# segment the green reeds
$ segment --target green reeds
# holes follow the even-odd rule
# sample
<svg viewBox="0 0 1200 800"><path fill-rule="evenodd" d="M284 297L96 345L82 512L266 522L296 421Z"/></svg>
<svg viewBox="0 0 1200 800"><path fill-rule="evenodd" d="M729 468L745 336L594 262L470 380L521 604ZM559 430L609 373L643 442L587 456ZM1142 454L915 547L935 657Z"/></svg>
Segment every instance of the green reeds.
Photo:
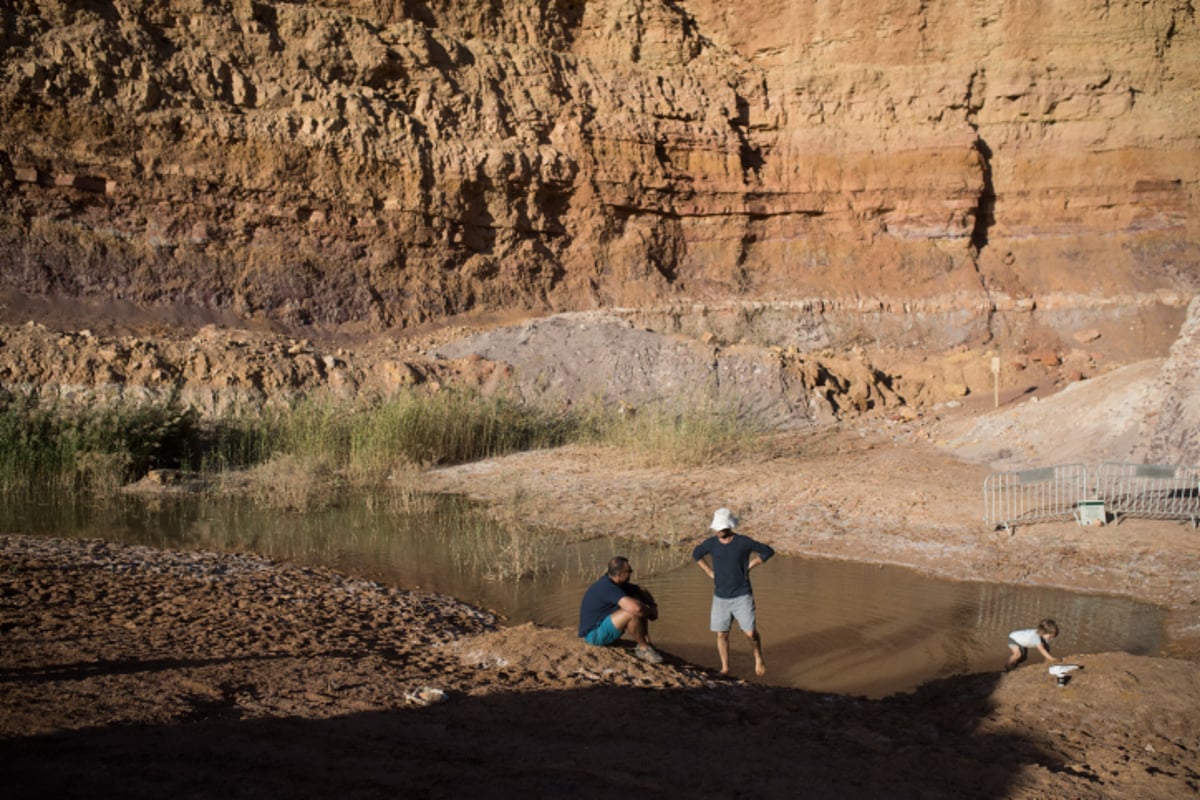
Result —
<svg viewBox="0 0 1200 800"><path fill-rule="evenodd" d="M431 395L413 393L398 396L374 405L351 405L308 399L285 411L272 413L265 423L275 450L302 459L327 462L337 471L359 481L387 477L404 465L428 466L471 461L516 451L555 446L569 439L572 421L504 398L475 393L444 390Z"/></svg>
<svg viewBox="0 0 1200 800"><path fill-rule="evenodd" d="M670 411L653 407L613 411L597 406L584 410L546 410L508 398L469 391L443 390L434 394L416 391L366 405L308 398L286 408L202 420L195 411L172 404L131 404L75 409L24 397L0 398L0 493L57 490L105 495L157 468L185 469L214 474L249 471L252 493L287 507L308 508L339 487L419 491L420 469L572 443L600 444L624 449L645 466L693 467L712 463L752 449L761 429L733 412L704 407Z"/></svg>
<svg viewBox="0 0 1200 800"><path fill-rule="evenodd" d="M731 409L702 404L676 407L650 406L634 410L626 407L592 416L588 425L580 427L597 443L623 449L640 466L684 468L703 466L756 451L766 428L750 417Z"/></svg>
<svg viewBox="0 0 1200 800"><path fill-rule="evenodd" d="M75 409L40 403L36 398L14 397L0 401L0 491L7 494L51 490L105 494L156 467L177 467L188 462L199 444L198 416L191 410L153 405Z"/></svg>
<svg viewBox="0 0 1200 800"><path fill-rule="evenodd" d="M377 474L401 461L423 465L459 463L525 450L556 446L568 440L574 427L571 419L520 404L502 396L484 396L474 392L443 391L431 396L402 395L372 409L356 412L350 419L347 466L354 472Z"/></svg>

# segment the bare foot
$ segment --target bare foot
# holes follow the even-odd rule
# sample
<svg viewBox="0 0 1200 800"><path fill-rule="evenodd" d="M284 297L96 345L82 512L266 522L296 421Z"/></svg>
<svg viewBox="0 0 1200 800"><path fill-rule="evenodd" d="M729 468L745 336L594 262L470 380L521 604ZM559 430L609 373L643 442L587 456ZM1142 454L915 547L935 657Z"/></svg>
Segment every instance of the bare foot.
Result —
<svg viewBox="0 0 1200 800"><path fill-rule="evenodd" d="M728 677L729 673L729 669L727 667L722 669L717 673L721 677Z"/></svg>
<svg viewBox="0 0 1200 800"><path fill-rule="evenodd" d="M760 661L756 663L755 671L757 676L761 677L765 675L766 669L765 662Z"/></svg>

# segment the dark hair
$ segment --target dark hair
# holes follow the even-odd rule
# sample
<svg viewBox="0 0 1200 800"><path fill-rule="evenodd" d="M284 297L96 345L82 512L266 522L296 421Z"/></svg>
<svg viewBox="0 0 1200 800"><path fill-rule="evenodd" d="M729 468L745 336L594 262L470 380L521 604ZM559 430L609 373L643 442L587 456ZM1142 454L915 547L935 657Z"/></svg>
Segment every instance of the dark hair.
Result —
<svg viewBox="0 0 1200 800"><path fill-rule="evenodd" d="M1043 620L1037 625L1038 632L1044 635L1049 634L1057 637L1059 630L1058 626L1055 620L1047 618Z"/></svg>
<svg viewBox="0 0 1200 800"><path fill-rule="evenodd" d="M629 562L627 558L623 556L616 556L609 560L606 574L610 577L617 577L624 571L629 568Z"/></svg>

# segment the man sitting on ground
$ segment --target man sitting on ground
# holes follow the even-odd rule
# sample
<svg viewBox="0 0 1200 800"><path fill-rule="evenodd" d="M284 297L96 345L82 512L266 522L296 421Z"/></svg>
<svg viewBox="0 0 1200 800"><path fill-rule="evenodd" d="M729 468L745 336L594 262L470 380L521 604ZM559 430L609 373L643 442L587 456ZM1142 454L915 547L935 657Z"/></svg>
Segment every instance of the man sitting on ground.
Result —
<svg viewBox="0 0 1200 800"><path fill-rule="evenodd" d="M628 633L636 644L635 655L642 660L655 664L662 663L662 657L651 645L649 639L649 623L658 618L658 609L651 595L630 581L633 570L626 557L616 556L610 560L606 573L590 586L583 596L580 609L579 635L592 645L609 646L619 640L623 633Z"/></svg>

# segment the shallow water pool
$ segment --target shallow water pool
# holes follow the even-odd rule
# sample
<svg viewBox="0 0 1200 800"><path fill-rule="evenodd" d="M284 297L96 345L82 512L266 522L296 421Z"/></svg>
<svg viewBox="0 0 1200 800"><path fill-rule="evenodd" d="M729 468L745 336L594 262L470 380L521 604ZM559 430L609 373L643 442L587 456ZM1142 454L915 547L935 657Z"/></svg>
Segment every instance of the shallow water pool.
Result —
<svg viewBox="0 0 1200 800"><path fill-rule="evenodd" d="M653 592L663 612L651 635L662 650L703 666L718 667L714 635L707 630L711 582L690 560L688 548L600 539L568 542L563 534L514 529L492 521L464 502L445 499L422 513L403 513L371 497L354 497L336 509L310 513L272 512L243 502L130 498L102 509L69 502L5 506L0 512L0 531L99 538L168 548L255 552L275 558L328 566L398 586L449 594L500 613L512 623L532 622L575 629L581 593L614 553L629 556L635 568L634 580ZM910 689L937 677L1001 669L1007 656L1006 633L1049 616L1057 620L1062 631L1053 648L1060 655L1115 650L1155 656L1163 646L1162 612L1155 606L1116 597L1080 594L1052 589L936 579L905 569L780 555L753 572L753 579L768 671L766 682L806 689L877 697ZM731 639L732 669L739 677L753 678L749 644L735 631ZM1026 668L1044 669L1036 652Z"/></svg>

